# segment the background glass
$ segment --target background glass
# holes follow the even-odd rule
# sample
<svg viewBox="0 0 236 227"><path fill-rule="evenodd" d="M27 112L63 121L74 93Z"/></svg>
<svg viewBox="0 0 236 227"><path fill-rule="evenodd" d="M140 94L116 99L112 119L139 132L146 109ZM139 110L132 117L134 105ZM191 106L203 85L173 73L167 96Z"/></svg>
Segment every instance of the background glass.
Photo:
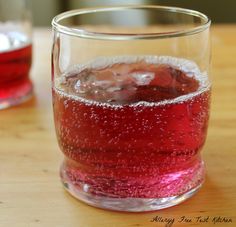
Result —
<svg viewBox="0 0 236 227"><path fill-rule="evenodd" d="M7 1L3 0L0 0L0 109L1 109L24 102L30 98L32 94L32 84L29 78L29 73L31 65L32 55L31 25L31 16L29 11L27 8L27 0L11 0Z"/></svg>
<svg viewBox="0 0 236 227"><path fill-rule="evenodd" d="M204 180L204 164L200 155L200 151L205 141L209 115L210 89L209 70L210 52L209 31L210 21L206 16L198 12L174 7L144 6L129 6L125 7L86 9L67 12L56 17L53 21L54 37L52 61L53 99L55 125L59 144L66 157L61 168L61 178L66 189L77 198L91 205L109 209L135 212L161 209L181 202L193 195L200 187ZM138 18L129 22L128 17ZM141 18L152 18L145 21Z"/></svg>

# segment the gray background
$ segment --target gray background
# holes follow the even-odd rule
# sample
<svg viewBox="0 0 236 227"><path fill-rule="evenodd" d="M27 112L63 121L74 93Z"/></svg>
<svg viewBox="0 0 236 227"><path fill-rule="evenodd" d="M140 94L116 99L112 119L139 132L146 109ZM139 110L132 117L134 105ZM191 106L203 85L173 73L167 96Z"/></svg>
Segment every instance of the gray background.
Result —
<svg viewBox="0 0 236 227"><path fill-rule="evenodd" d="M72 9L84 7L89 7L109 5L142 4L151 4L175 6L183 7L198 10L208 15L212 19L213 23L236 23L236 0L227 0L223 1L217 0L31 0L30 7L32 11L34 24L36 26L50 26L51 21L53 17L57 14L67 10Z"/></svg>

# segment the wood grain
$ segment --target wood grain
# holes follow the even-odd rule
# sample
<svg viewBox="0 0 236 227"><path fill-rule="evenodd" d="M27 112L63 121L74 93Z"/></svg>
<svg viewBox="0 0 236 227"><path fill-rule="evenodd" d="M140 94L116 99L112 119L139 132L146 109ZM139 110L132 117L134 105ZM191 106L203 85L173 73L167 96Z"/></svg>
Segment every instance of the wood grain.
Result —
<svg viewBox="0 0 236 227"><path fill-rule="evenodd" d="M170 217L175 218L174 227L197 226L217 226L221 227L230 226L236 226L236 115L236 25L217 25L212 28L213 51L212 62L212 75L214 83L213 91L212 108L208 137L204 150L203 155L207 165L207 176L205 184L198 194L180 205L160 211L135 214L106 211L88 206L76 200L63 190L59 180L58 170L62 157L57 144L54 131L50 89L50 61L51 39L50 29L35 29L34 40L34 61L32 76L35 86L35 96L31 101L16 107L0 111L0 227L8 227L106 227L165 226L165 223L150 222L155 216ZM190 218L199 216L210 217L224 216L232 219L233 223L219 223L215 224L211 222L205 223L177 223L177 219L184 215Z"/></svg>

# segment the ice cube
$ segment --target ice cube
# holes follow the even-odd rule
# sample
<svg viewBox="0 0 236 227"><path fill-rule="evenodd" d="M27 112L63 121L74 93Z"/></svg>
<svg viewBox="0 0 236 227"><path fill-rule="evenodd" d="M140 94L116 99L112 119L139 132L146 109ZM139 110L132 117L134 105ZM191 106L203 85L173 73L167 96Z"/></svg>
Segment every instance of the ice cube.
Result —
<svg viewBox="0 0 236 227"><path fill-rule="evenodd" d="M97 100L101 100L106 99L106 97L110 95L107 93L110 93L117 89L117 85L112 77L113 76L110 71L106 70L85 70L82 72L80 72L79 77L77 74L76 82L74 86L75 92L88 98L91 98Z"/></svg>
<svg viewBox="0 0 236 227"><path fill-rule="evenodd" d="M0 51L8 51L8 50L16 48L22 45L22 44L27 42L27 37L24 35L18 32L11 31L9 32L1 32L0 35Z"/></svg>
<svg viewBox="0 0 236 227"><path fill-rule="evenodd" d="M145 72L139 71L141 72L134 72L129 75L132 76L134 78L137 85L142 86L150 84L150 82L154 79L155 75L155 73L153 72Z"/></svg>
<svg viewBox="0 0 236 227"><path fill-rule="evenodd" d="M98 88L102 90L106 90L112 86L113 84L113 82L109 80L97 80L95 81L91 84L93 88Z"/></svg>
<svg viewBox="0 0 236 227"><path fill-rule="evenodd" d="M88 71L89 70L84 70L84 72L81 72L79 77L75 84L74 88L75 88L76 93L78 93L82 94L90 92L93 87L93 84L96 80L96 76Z"/></svg>
<svg viewBox="0 0 236 227"><path fill-rule="evenodd" d="M11 46L10 41L6 34L0 34L0 51L5 51L9 49L10 49Z"/></svg>

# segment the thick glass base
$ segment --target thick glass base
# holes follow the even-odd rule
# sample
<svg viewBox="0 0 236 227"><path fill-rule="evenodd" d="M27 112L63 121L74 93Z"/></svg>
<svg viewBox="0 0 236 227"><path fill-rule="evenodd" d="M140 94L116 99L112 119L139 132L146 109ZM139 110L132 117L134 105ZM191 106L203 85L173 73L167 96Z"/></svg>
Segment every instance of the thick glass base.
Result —
<svg viewBox="0 0 236 227"><path fill-rule="evenodd" d="M71 175L66 170L66 166L62 165L60 174L62 182L65 188L71 195L80 200L90 205L101 208L106 209L118 211L137 212L151 211L158 210L173 206L182 202L194 195L199 189L203 183L205 169L204 168L204 162L201 163L201 168L196 172L195 179L189 179L188 185L184 185L183 192L178 194L174 196L155 198L150 198L122 197L118 197L104 194L104 195L92 193L91 185L85 183L78 179L76 181L72 180Z"/></svg>
<svg viewBox="0 0 236 227"><path fill-rule="evenodd" d="M33 93L33 89L32 82L29 80L28 80L23 83L11 86L10 87L0 88L0 109L4 109L13 106L18 105L24 102L25 102L31 98Z"/></svg>
<svg viewBox="0 0 236 227"><path fill-rule="evenodd" d="M91 194L81 190L78 190L72 185L63 182L65 189L72 195L76 198L90 205L101 208L106 209L118 211L137 212L141 212L158 210L170 207L178 204L193 196L199 189L202 186L200 185L193 189L181 195L163 198L153 198L149 199L143 198L112 198L94 195Z"/></svg>

